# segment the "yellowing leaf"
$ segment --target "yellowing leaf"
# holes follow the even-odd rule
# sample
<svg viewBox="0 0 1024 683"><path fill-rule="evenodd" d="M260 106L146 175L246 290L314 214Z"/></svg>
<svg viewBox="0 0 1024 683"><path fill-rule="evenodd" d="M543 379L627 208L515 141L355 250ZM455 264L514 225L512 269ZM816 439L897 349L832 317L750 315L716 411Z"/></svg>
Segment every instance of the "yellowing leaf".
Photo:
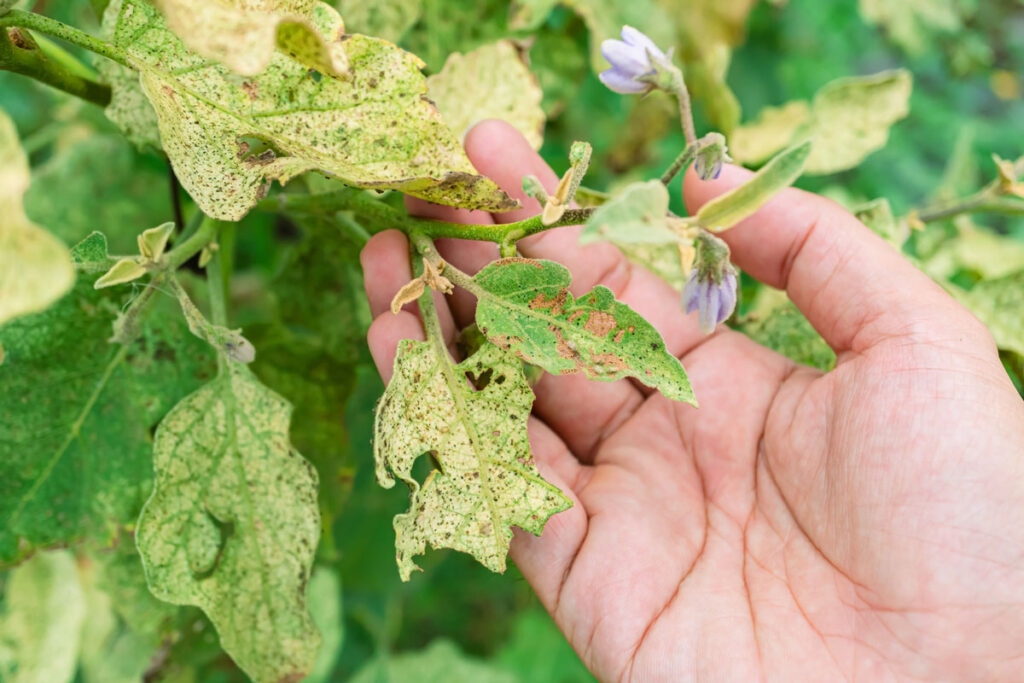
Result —
<svg viewBox="0 0 1024 683"><path fill-rule="evenodd" d="M912 76L908 70L893 70L869 76L839 79L828 84L818 91L812 103L811 133L814 137L814 147L807 163L807 173L826 174L854 167L871 153L886 146L890 127L909 113L909 103L912 87Z"/></svg>
<svg viewBox="0 0 1024 683"><path fill-rule="evenodd" d="M453 365L445 350L427 342L404 340L399 345L394 375L376 410L374 445L377 481L386 488L394 486L396 476L410 486L410 510L395 517L397 559L401 578L407 582L416 566L413 557L423 553L428 542L435 548L446 547L471 554L491 571L504 572L513 525L539 535L550 516L571 506L569 501L537 472L529 446L527 423L534 397L516 357L488 343L461 364ZM422 485L411 475L415 461L431 451L440 469L435 469Z"/></svg>
<svg viewBox="0 0 1024 683"><path fill-rule="evenodd" d="M270 65L276 48L292 56L309 68L328 74L343 74L347 67L347 57L341 41L345 31L341 18L331 6L317 0L154 0L166 18L167 26L184 40L185 44L202 57L220 62L237 73L247 76L257 75Z"/></svg>
<svg viewBox="0 0 1024 683"><path fill-rule="evenodd" d="M157 262L161 257L166 247L167 241L174 230L175 224L172 222L167 222L159 226L145 230L138 238L138 243L140 255L146 260L152 262Z"/></svg>
<svg viewBox="0 0 1024 683"><path fill-rule="evenodd" d="M729 139L729 151L737 162L744 164L757 164L767 159L785 146L810 119L811 113L807 101L797 100L778 107L767 107L761 110L756 119L735 129Z"/></svg>
<svg viewBox="0 0 1024 683"><path fill-rule="evenodd" d="M805 101L794 101L777 108L766 108L755 120L736 129L730 139L730 151L737 160L746 164L760 163L785 146L808 137L813 138L814 145L805 169L807 174L829 174L855 167L870 154L886 145L890 126L908 114L912 82L910 72L903 70L893 70L869 76L838 79L827 84L816 94L810 106Z"/></svg>
<svg viewBox="0 0 1024 683"><path fill-rule="evenodd" d="M192 55L166 27L154 7L138 0L114 0L105 18L114 23L114 42L125 50L132 65L140 71L142 87L156 109L162 143L181 182L208 216L237 221L266 193L266 181L277 179L283 182L306 170L319 169L355 186L378 189L395 189L443 204L500 211L518 206L492 182L477 174L459 144L425 96L425 81L416 58L386 41L353 34L343 43L351 64L349 80L316 76L301 62L277 52L265 71L255 78L242 79L222 66ZM257 142L267 149L256 153Z"/></svg>
<svg viewBox="0 0 1024 683"><path fill-rule="evenodd" d="M428 96L434 101L452 132L461 138L474 123L491 118L505 120L521 131L534 149L539 149L543 140L545 116L541 106L542 93L536 78L531 72L520 49L510 40L502 40L476 49L464 55L453 53L449 56L441 72L427 79Z"/></svg>
<svg viewBox="0 0 1024 683"><path fill-rule="evenodd" d="M29 172L26 158L20 146L13 121L0 109L0 325L17 316L42 310L54 302L69 290L74 280L74 271L69 252L61 241L30 221L24 212L23 196L29 185Z"/></svg>
<svg viewBox="0 0 1024 683"><path fill-rule="evenodd" d="M668 227L666 219L669 207L669 193L665 185L657 179L631 184L609 201L598 208L588 220L579 240L583 244L604 240L619 244L668 244L677 242L676 234Z"/></svg>
<svg viewBox="0 0 1024 683"><path fill-rule="evenodd" d="M288 431L291 408L282 398L259 383L246 367L230 362L217 378L177 404L158 426L154 447L155 488L138 521L137 542L152 593L168 603L197 605L212 619L223 647L249 676L259 683L300 679L311 670L320 639L306 606L306 588L320 532L315 469L289 444Z"/></svg>
<svg viewBox="0 0 1024 683"><path fill-rule="evenodd" d="M927 258L926 267L928 273L935 277L952 277L959 269L975 272L984 280L996 279L1024 269L1024 243L1011 237L999 235L993 231L965 221L956 237L946 241L931 255Z"/></svg>
<svg viewBox="0 0 1024 683"><path fill-rule="evenodd" d="M935 33L953 33L961 27L961 19L956 0L859 0L860 13L865 20L885 27L893 40L909 52L914 53L923 52L930 44Z"/></svg>
<svg viewBox="0 0 1024 683"><path fill-rule="evenodd" d="M632 309L616 300L610 289L600 286L576 299L569 291L570 273L564 266L550 261L510 258L491 263L475 276L474 281L479 288L476 321L482 333L492 342L511 351L527 362L541 367L553 374L583 373L590 379L612 381L628 376L659 390L670 399L696 404L685 370L678 360L666 351L663 339L654 327Z"/></svg>
<svg viewBox="0 0 1024 683"><path fill-rule="evenodd" d="M103 275L94 283L94 288L99 289L129 282L141 277L147 273L146 269L133 258L125 258L118 261Z"/></svg>
<svg viewBox="0 0 1024 683"><path fill-rule="evenodd" d="M702 206L693 219L696 225L713 232L717 232L728 229L751 215L766 202L782 189L792 184L800 175L812 151L811 145L808 141L782 152L763 167L746 183L719 196Z"/></svg>
<svg viewBox="0 0 1024 683"><path fill-rule="evenodd" d="M958 289L953 290L954 295L989 328L999 349L1010 350L1024 357L1024 270L998 279L982 281L966 292Z"/></svg>
<svg viewBox="0 0 1024 683"><path fill-rule="evenodd" d="M345 21L347 31L378 37L397 43L416 22L422 11L422 0L374 0L370 3L366 0L336 0L335 4Z"/></svg>
<svg viewBox="0 0 1024 683"><path fill-rule="evenodd" d="M74 677L85 612L85 597L77 574L74 556L67 549L36 554L11 572L6 585L3 615L0 621L0 679L8 683L69 683ZM11 649L4 657L5 646Z"/></svg>

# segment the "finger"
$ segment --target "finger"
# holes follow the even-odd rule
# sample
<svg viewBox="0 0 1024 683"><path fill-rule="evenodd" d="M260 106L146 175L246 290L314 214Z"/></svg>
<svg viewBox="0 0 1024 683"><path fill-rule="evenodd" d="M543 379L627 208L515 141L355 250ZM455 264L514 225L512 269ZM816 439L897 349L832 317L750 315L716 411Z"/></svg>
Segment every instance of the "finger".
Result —
<svg viewBox="0 0 1024 683"><path fill-rule="evenodd" d="M374 235L364 247L360 255L364 276L364 284L370 305L371 313L375 318L385 314L391 315L390 310L391 301L400 288L406 284L413 278L410 261L408 240L400 231L389 230ZM434 291L434 300L446 344L452 345L456 335L456 329L444 295ZM402 309L418 317L418 307L415 302L408 302Z"/></svg>
<svg viewBox="0 0 1024 683"><path fill-rule="evenodd" d="M521 240L518 245L522 253L529 257L555 260L568 267L572 274L571 292L578 297L600 283L611 289L618 299L633 308L656 327L665 340L667 349L674 355L682 355L703 338L695 321L682 314L679 294L659 278L628 261L619 249L608 243L580 245L578 239L582 226L556 228ZM506 192L523 203L524 208L506 213L493 214L498 223L522 220L540 212L541 208L536 201L526 196L522 189L522 176L529 174L536 175L548 191L553 192L558 182L557 176L515 128L504 122L491 120L480 123L468 132L465 143L468 156L479 171L491 178Z"/></svg>
<svg viewBox="0 0 1024 683"><path fill-rule="evenodd" d="M367 334L368 346L379 373L385 385L389 383L393 374L394 364L398 343L403 339L426 340L422 325L418 317L412 312L404 310L395 316L388 311L380 315L372 322Z"/></svg>
<svg viewBox="0 0 1024 683"><path fill-rule="evenodd" d="M440 239L435 243L443 259L459 269L470 274L475 274L486 264L498 258L498 249L495 244L483 241L448 239ZM472 211L439 205L418 198L406 197L405 201L408 212L412 215L448 222L472 224L493 224L493 219L490 213L483 211ZM476 298L461 288L457 288L449 298L450 307L457 326L461 329L473 323L475 311Z"/></svg>
<svg viewBox="0 0 1024 683"><path fill-rule="evenodd" d="M950 297L892 247L835 202L791 187L780 193L749 218L720 235L731 247L733 260L754 277L771 286L783 289L836 352L865 350L881 339L907 336L915 331L914 323L923 320L939 322L944 315L962 315ZM691 215L713 198L747 181L753 173L737 166L726 166L717 180L701 181L691 169L684 177L684 196Z"/></svg>

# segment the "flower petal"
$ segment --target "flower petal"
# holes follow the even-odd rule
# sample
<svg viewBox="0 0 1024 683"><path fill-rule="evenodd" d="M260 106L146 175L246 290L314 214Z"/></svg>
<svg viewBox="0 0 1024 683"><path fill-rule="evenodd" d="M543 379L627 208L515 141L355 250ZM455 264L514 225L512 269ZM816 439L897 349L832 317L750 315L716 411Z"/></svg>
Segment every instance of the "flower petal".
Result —
<svg viewBox="0 0 1024 683"><path fill-rule="evenodd" d="M699 308L699 326L702 332L706 334L713 332L717 323L718 314L721 307L720 296L718 287L708 280L705 285Z"/></svg>
<svg viewBox="0 0 1024 683"><path fill-rule="evenodd" d="M638 47L644 52L649 52L651 56L655 57L663 61L668 61L667 57L647 35L632 26L624 25L621 31L621 36L623 41L631 46Z"/></svg>
<svg viewBox="0 0 1024 683"><path fill-rule="evenodd" d="M735 307L737 300L737 279L735 273L731 272L726 272L723 276L723 280L720 286L720 308L717 318L718 323L724 322L732 313Z"/></svg>
<svg viewBox="0 0 1024 683"><path fill-rule="evenodd" d="M624 94L640 94L647 91L649 87L648 85L635 80L630 76L624 72L616 68L612 68L604 71L599 75L600 80L611 90L617 93Z"/></svg>
<svg viewBox="0 0 1024 683"><path fill-rule="evenodd" d="M697 309L699 303L697 277L697 269L694 267L689 275L682 294L682 300L684 309L687 314L691 313Z"/></svg>
<svg viewBox="0 0 1024 683"><path fill-rule="evenodd" d="M653 67L647 54L643 49L615 40L606 40L602 42L601 51L602 55L612 67L619 69L634 78L653 72Z"/></svg>

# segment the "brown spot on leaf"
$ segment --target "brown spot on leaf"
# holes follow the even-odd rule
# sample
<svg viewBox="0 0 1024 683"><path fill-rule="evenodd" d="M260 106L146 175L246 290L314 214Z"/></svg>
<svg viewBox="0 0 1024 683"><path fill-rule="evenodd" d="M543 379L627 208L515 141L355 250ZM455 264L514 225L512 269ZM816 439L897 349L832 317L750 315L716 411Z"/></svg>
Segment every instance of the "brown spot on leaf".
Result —
<svg viewBox="0 0 1024 683"><path fill-rule="evenodd" d="M241 86L244 93L248 96L250 100L255 101L258 97L259 93L258 84L254 81L244 81Z"/></svg>
<svg viewBox="0 0 1024 683"><path fill-rule="evenodd" d="M597 336L604 337L617 327L617 321L613 315L604 311L591 311L587 321L584 326L585 330Z"/></svg>
<svg viewBox="0 0 1024 683"><path fill-rule="evenodd" d="M563 313L568 294L567 290L562 289L555 297L547 297L543 292L539 292L528 304L529 308L533 310L542 310L549 309L552 315L558 316Z"/></svg>

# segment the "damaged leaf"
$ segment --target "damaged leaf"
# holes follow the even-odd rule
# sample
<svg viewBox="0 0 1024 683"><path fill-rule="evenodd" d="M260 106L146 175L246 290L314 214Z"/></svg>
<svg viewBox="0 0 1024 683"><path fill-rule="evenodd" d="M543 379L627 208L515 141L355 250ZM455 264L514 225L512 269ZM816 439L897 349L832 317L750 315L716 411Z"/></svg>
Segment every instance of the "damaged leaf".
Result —
<svg viewBox="0 0 1024 683"><path fill-rule="evenodd" d="M12 120L0 109L0 325L15 317L45 309L70 289L74 281L74 271L69 251L59 239L30 221L24 211L23 196L30 183L28 163L20 144Z"/></svg>
<svg viewBox="0 0 1024 683"><path fill-rule="evenodd" d="M398 477L410 487L410 510L395 517L397 561L402 579L406 581L417 567L412 557L423 553L428 542L435 548L446 547L470 554L492 571L504 572L513 525L539 536L548 518L572 505L557 488L543 479L537 470L529 446L527 423L534 397L525 379L520 362L511 354L489 343L458 365L453 364L445 351L427 342L404 340L399 345L394 374L376 411L374 447L378 483L390 489ZM411 474L416 460L429 451L439 465L421 485Z"/></svg>
<svg viewBox="0 0 1024 683"><path fill-rule="evenodd" d="M539 149L543 140L545 115L541 107L542 92L520 49L511 40L501 40L494 43L480 47L466 54L452 53L448 58L441 72L427 79L428 96L435 102L445 121L455 135L462 137L474 124L486 119L500 119L509 123L521 132L534 149Z"/></svg>
<svg viewBox="0 0 1024 683"><path fill-rule="evenodd" d="M660 180L632 183L618 195L598 208L588 220L579 240L583 244L604 240L617 244L669 244L677 242L677 237L668 225L669 196L668 189Z"/></svg>
<svg viewBox="0 0 1024 683"><path fill-rule="evenodd" d="M152 593L168 603L200 606L216 627L223 647L249 676L259 683L300 679L311 670L320 639L306 605L306 589L320 532L316 470L291 446L288 436L291 408L281 397L263 386L246 367L230 362L218 377L178 403L158 426L154 447L155 488L138 521L137 542Z"/></svg>
<svg viewBox="0 0 1024 683"><path fill-rule="evenodd" d="M590 379L610 381L629 376L660 391L670 399L696 404L686 373L678 359L667 352L662 338L655 328L629 307L616 300L610 290L601 286L576 299L569 291L570 273L564 266L551 261L508 258L489 264L475 276L474 281L479 287L476 323L490 341L513 352L523 360L555 374L582 372Z"/></svg>
<svg viewBox="0 0 1024 683"><path fill-rule="evenodd" d="M244 80L223 66L189 53L152 6L139 0L114 0L105 18L113 24L114 43L126 52L132 65L140 71L142 88L156 110L162 143L182 184L209 217L237 221L266 193L268 180L284 181L313 168L332 174L350 185L376 189L395 189L442 204L497 211L515 208L518 204L476 171L425 95L425 81L416 57L383 40L353 34L343 43L351 65L347 80L319 76L297 60L277 52L261 75Z"/></svg>

